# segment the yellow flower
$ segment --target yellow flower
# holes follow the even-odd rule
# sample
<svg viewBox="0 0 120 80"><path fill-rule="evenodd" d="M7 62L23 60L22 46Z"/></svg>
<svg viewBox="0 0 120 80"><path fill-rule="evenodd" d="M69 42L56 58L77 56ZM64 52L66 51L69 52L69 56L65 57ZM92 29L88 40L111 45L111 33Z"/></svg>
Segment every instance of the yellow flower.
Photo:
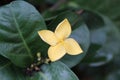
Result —
<svg viewBox="0 0 120 80"><path fill-rule="evenodd" d="M77 42L73 39L71 38L67 38L70 36L71 32L71 27L69 21L66 19L64 19L61 23L60 22L55 30L55 32L53 32L49 30L44 30L38 31L39 36L43 39L42 40L49 44L50 46L48 50L48 57L49 57L51 61L55 61L60 59L61 58L67 53L70 55L77 55L83 52L81 48Z"/></svg>

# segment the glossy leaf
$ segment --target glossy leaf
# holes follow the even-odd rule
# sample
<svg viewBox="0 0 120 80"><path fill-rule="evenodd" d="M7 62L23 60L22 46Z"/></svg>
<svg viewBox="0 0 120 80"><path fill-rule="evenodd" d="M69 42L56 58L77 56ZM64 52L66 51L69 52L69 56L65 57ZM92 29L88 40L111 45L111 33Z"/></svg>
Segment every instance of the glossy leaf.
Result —
<svg viewBox="0 0 120 80"><path fill-rule="evenodd" d="M18 68L11 63L10 61L5 58L1 56L0 57L0 79L3 80L78 80L78 78L76 76L67 66L60 62L56 62L48 64L44 64L40 69L42 70L40 72L36 72L32 75L34 76L30 76L26 75L23 69Z"/></svg>
<svg viewBox="0 0 120 80"><path fill-rule="evenodd" d="M57 62L59 61L51 63L50 64L46 64L41 67L41 72L39 72L35 74L33 75L35 76L29 77L26 78L29 80L79 80L75 74L64 64L61 62Z"/></svg>
<svg viewBox="0 0 120 80"><path fill-rule="evenodd" d="M48 80L79 80L71 70L64 64L60 62L53 62L55 63L51 63L47 65L42 66L43 75L44 73L46 77Z"/></svg>
<svg viewBox="0 0 120 80"><path fill-rule="evenodd" d="M39 37L37 31L41 30L42 29L46 29L46 26L43 19L37 10L31 5L26 2L22 1L16 1L12 2L8 5L4 6L0 8L0 55L1 55L9 59L15 64L18 66L23 67L27 66L31 64L34 58L34 55L36 55L36 53L41 51L41 52L45 49L41 49L43 44L43 43Z"/></svg>

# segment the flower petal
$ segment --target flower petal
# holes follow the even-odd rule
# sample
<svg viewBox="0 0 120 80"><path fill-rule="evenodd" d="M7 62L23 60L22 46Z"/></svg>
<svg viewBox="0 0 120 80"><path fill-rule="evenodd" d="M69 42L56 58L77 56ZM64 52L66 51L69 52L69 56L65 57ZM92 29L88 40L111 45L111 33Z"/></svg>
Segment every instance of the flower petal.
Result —
<svg viewBox="0 0 120 80"><path fill-rule="evenodd" d="M64 43L60 43L55 46L51 46L48 50L48 55L51 61L55 61L58 60L64 56L66 52L64 47L63 44Z"/></svg>
<svg viewBox="0 0 120 80"><path fill-rule="evenodd" d="M46 30L40 30L42 31L38 31L39 36L41 37L43 41L44 41L50 45L56 45L58 41L55 35L52 31Z"/></svg>
<svg viewBox="0 0 120 80"><path fill-rule="evenodd" d="M64 46L66 50L67 53L71 55L77 55L83 52L83 51L79 45L74 39L70 38L68 40L67 38L64 42Z"/></svg>
<svg viewBox="0 0 120 80"><path fill-rule="evenodd" d="M68 37L71 33L71 27L69 21L66 19L65 19L60 23L59 23L55 31L55 35L61 40L62 40Z"/></svg>

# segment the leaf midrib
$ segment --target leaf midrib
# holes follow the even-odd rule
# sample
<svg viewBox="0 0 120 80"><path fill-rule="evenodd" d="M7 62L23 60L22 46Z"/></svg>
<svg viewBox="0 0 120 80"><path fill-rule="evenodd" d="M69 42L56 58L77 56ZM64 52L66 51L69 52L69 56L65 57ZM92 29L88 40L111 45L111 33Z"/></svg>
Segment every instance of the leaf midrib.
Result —
<svg viewBox="0 0 120 80"><path fill-rule="evenodd" d="M13 19L14 22L16 26L14 27L16 27L22 41L28 53L28 54L31 58L32 60L33 56L31 54L31 52L25 40L24 39L24 38L19 27L19 24L17 22L17 18L16 20L15 15L12 10L11 5L10 7L10 11L12 15Z"/></svg>

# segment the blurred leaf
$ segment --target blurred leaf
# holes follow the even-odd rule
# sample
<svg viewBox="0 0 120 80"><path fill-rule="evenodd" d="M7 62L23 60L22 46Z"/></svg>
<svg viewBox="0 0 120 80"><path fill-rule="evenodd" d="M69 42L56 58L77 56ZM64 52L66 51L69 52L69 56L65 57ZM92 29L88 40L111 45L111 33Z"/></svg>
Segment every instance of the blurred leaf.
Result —
<svg viewBox="0 0 120 80"><path fill-rule="evenodd" d="M118 30L117 30L115 25L106 17L104 16L100 16L102 17L104 22L104 26L99 26L98 29L92 29L92 27L90 31L91 35L91 44L93 44L101 45L102 47L98 50L96 49L95 53L93 50L93 52L90 50L88 50L87 54L88 52L88 54L83 61L84 62L92 66L99 66L104 64L112 60L114 55L114 54L119 53L119 51L120 45L118 45L120 40L119 38L119 34ZM97 47L95 46L93 46L91 45L92 49L95 48ZM93 13L89 13L89 12L86 14L91 14ZM91 26L93 26L92 23ZM90 24L89 22L89 24L88 27ZM95 22L94 25L96 24ZM88 18L90 18L89 16ZM90 47L89 49L91 49Z"/></svg>
<svg viewBox="0 0 120 80"><path fill-rule="evenodd" d="M93 56L97 54L95 53L103 46L98 44L92 43L91 43L89 48L87 52L87 54L83 60L82 63L85 63L83 62L87 63L86 62L89 63L90 63L92 59L94 62L94 60Z"/></svg>
<svg viewBox="0 0 120 80"><path fill-rule="evenodd" d="M48 10L47 10L43 12L42 15L43 16L45 20L50 20L55 18L57 13L55 10L55 12Z"/></svg>
<svg viewBox="0 0 120 80"><path fill-rule="evenodd" d="M69 11L67 9L63 9L52 11L48 9L49 10L44 11L42 14L42 16L46 19L44 20L48 21L57 17L57 15L63 12Z"/></svg>
<svg viewBox="0 0 120 80"><path fill-rule="evenodd" d="M78 5L80 6L78 7L85 9L94 11L98 11L98 12L103 14L111 18L119 27L118 27L120 31L120 22L119 24L120 20L120 9L119 11L120 7L119 3L120 5L120 0L89 0L91 1L87 0L88 1L84 0L73 0L75 1L71 1L74 3Z"/></svg>
<svg viewBox="0 0 120 80"><path fill-rule="evenodd" d="M81 18L82 16L89 29L96 29L104 26L104 22L101 16L94 12L89 11L85 10L82 10L84 11L80 14L81 16Z"/></svg>
<svg viewBox="0 0 120 80"><path fill-rule="evenodd" d="M75 13L71 11L66 11L61 13L60 13L55 17L57 18L54 18L52 22L49 24L48 25L48 29L52 30L53 32L57 26L60 22L66 18L68 19L71 24L73 30L74 29L78 27L74 26L72 25L74 25L78 22L77 21L81 20L81 23L78 24L82 24L82 22L83 22L79 16L80 15L78 15ZM64 16L63 17L63 15L64 15Z"/></svg>
<svg viewBox="0 0 120 80"><path fill-rule="evenodd" d="M107 76L105 80L120 80L120 70L118 70L116 71L111 73Z"/></svg>
<svg viewBox="0 0 120 80"><path fill-rule="evenodd" d="M37 52L42 52L44 51L43 44L44 44L40 38L37 33L37 31L42 29L46 29L46 26L43 19L37 10L31 5L23 1L15 1L7 5L0 8L0 55L2 55L7 58L11 60L12 62L18 66L23 67L27 66L31 64L34 58L34 54L35 56Z"/></svg>
<svg viewBox="0 0 120 80"><path fill-rule="evenodd" d="M79 63L84 57L86 54L87 50L89 46L89 31L85 24L83 22L80 16L75 13L70 11L66 11L68 12L64 12L60 14L48 25L48 29L52 30L53 32L57 26L63 19L67 18L69 21L72 27L73 32L72 33L70 37L74 38L80 45L82 48L84 52L84 53L74 56L68 55L66 55L60 60L67 65L67 66L72 67Z"/></svg>

